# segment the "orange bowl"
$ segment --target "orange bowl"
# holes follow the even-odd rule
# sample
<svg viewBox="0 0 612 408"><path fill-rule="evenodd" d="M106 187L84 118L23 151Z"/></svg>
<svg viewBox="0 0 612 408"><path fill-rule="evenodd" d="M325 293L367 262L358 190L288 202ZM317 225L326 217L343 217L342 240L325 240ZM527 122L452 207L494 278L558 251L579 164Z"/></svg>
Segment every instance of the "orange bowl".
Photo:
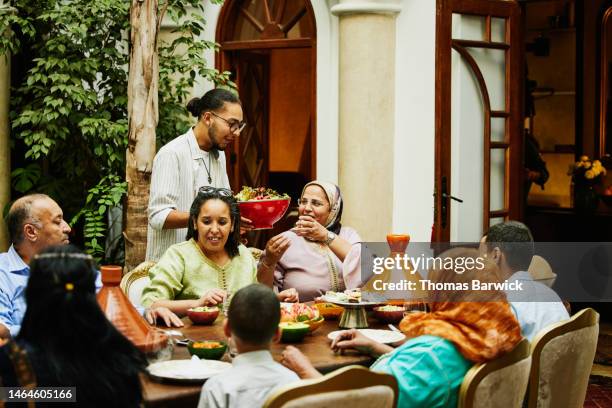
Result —
<svg viewBox="0 0 612 408"><path fill-rule="evenodd" d="M305 323L309 326L309 333L311 333L318 329L323 324L325 320L323 316L319 316L318 318L311 320L302 322Z"/></svg>
<svg viewBox="0 0 612 408"><path fill-rule="evenodd" d="M319 311L319 314L328 320L337 319L340 317L344 310L345 309L332 303L328 303L322 302L324 303L315 303L315 305Z"/></svg>
<svg viewBox="0 0 612 408"><path fill-rule="evenodd" d="M281 219L288 209L290 202L290 198L285 199L277 199L257 200L245 201L239 202L240 215L252 221L254 229L271 229L275 223Z"/></svg>

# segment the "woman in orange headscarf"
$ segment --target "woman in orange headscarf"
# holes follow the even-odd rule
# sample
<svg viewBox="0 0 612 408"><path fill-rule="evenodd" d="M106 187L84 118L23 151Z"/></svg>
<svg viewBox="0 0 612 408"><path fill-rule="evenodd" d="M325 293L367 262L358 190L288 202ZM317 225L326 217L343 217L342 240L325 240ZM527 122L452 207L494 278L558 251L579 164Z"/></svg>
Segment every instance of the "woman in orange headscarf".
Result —
<svg viewBox="0 0 612 408"><path fill-rule="evenodd" d="M480 291L449 289L464 284L470 289L472 280L484 282L499 282L497 266L488 260L480 258L476 249L456 248L445 252L439 257L445 260L429 272L428 279L442 287L446 284L449 290L429 291L429 311L408 314L399 326L409 339L396 349L369 339L355 330L344 331L333 341L331 347L336 350L358 348L380 358L371 366L372 370L390 373L397 379L400 391L398 406L417 407L456 407L459 388L465 374L473 364L492 360L510 351L521 340L520 327L512 312L503 292L495 290ZM293 369L303 378L315 377L319 374L297 349L288 347L283 354L283 363ZM460 274L458 269L446 269L441 265L464 263L469 258L480 260Z"/></svg>

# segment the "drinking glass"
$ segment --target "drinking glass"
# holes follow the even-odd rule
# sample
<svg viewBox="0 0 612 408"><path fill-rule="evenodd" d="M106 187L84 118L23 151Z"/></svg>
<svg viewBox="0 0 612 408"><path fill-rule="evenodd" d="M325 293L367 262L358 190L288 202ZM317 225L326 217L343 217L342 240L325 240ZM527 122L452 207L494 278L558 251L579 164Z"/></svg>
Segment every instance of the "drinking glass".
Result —
<svg viewBox="0 0 612 408"><path fill-rule="evenodd" d="M423 299L413 299L407 300L404 304L405 311L404 312L404 317L412 313L423 313L428 311L428 307L427 302Z"/></svg>

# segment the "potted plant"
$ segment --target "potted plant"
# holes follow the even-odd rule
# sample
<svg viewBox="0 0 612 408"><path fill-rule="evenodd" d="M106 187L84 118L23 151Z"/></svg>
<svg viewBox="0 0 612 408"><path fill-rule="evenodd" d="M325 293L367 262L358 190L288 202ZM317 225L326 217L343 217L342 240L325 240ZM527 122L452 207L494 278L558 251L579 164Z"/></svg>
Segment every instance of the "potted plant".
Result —
<svg viewBox="0 0 612 408"><path fill-rule="evenodd" d="M591 161L588 156L584 155L575 164L571 165L568 174L572 176L573 189L574 193L574 207L577 213L593 213L597 208L599 197L597 189L601 184L606 173L606 169L599 160L595 160Z"/></svg>

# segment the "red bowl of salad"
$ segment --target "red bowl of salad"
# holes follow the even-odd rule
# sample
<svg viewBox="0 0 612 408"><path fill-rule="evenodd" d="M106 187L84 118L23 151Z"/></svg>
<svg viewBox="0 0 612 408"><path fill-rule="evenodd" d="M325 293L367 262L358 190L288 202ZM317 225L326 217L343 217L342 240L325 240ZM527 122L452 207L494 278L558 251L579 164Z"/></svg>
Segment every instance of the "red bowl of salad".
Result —
<svg viewBox="0 0 612 408"><path fill-rule="evenodd" d="M239 203L240 212L242 216L252 221L254 229L271 229L275 223L283 217L289 207L290 201L290 197L286 194L280 194L273 190L262 187L254 188L246 186L235 196Z"/></svg>

